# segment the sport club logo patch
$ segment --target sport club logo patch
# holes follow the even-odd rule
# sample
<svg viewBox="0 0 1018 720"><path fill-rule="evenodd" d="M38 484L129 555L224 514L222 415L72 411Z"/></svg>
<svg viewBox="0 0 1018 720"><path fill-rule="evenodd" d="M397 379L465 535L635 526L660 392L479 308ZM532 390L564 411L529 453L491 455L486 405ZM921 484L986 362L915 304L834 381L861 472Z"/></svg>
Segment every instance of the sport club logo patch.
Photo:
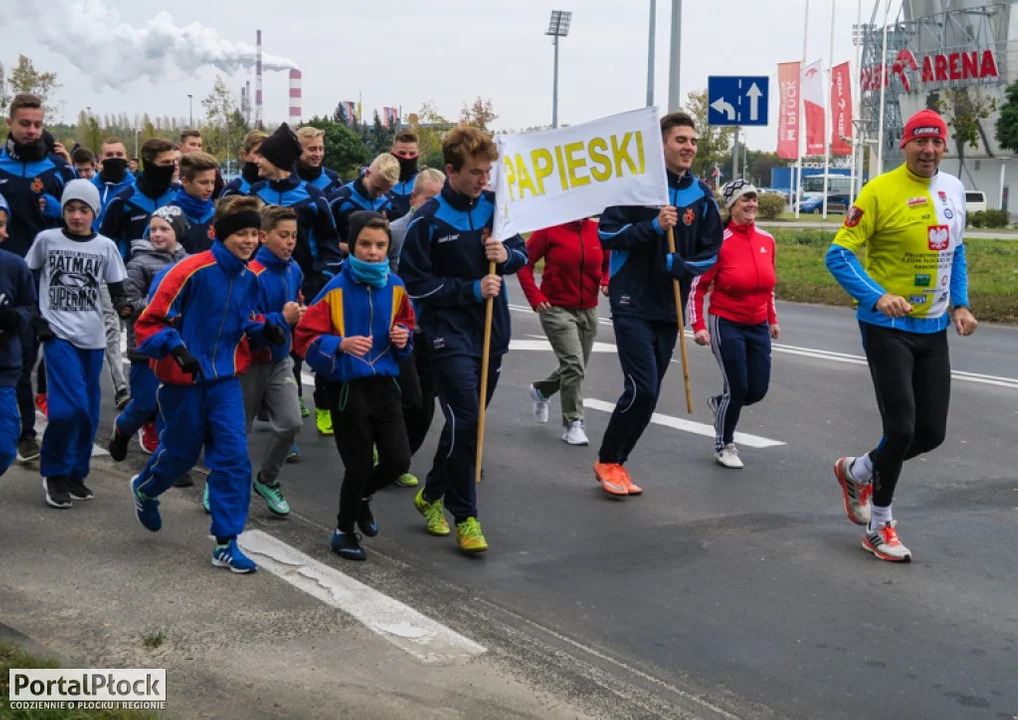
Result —
<svg viewBox="0 0 1018 720"><path fill-rule="evenodd" d="M928 226L928 246L931 251L942 251L948 249L950 242L950 234L949 227L945 225L937 225L933 226Z"/></svg>
<svg viewBox="0 0 1018 720"><path fill-rule="evenodd" d="M695 219L695 214L692 208L687 208L683 216L683 221L686 226L691 226Z"/></svg>
<svg viewBox="0 0 1018 720"><path fill-rule="evenodd" d="M945 191L938 191L938 196L941 202L943 203L947 203L947 195Z"/></svg>
<svg viewBox="0 0 1018 720"><path fill-rule="evenodd" d="M928 200L926 196L921 196L908 199L907 204L909 208L919 207L928 205Z"/></svg>
<svg viewBox="0 0 1018 720"><path fill-rule="evenodd" d="M209 226L207 230L207 237L211 240L215 240L216 238L214 226L210 225Z"/></svg>
<svg viewBox="0 0 1018 720"><path fill-rule="evenodd" d="M849 228L856 227L859 223L864 215L864 211L857 206L851 206L844 222L844 226Z"/></svg>
<svg viewBox="0 0 1018 720"><path fill-rule="evenodd" d="M31 187L32 191L37 194L41 194L44 190L44 186L41 177L35 177L32 182Z"/></svg>

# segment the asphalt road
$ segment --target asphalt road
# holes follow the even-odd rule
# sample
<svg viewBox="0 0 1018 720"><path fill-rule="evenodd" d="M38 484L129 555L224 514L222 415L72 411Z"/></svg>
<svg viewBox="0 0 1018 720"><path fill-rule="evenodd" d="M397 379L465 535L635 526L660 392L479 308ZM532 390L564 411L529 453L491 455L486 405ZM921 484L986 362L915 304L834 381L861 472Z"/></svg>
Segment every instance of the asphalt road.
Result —
<svg viewBox="0 0 1018 720"><path fill-rule="evenodd" d="M650 426L628 465L645 496L617 502L601 492L590 469L609 414L588 410L589 449L563 444L553 401L551 423L541 426L532 419L526 387L555 367L550 351L518 348L508 354L489 415L479 510L491 551L479 559L461 556L453 540L428 537L408 489L387 489L373 503L382 534L366 541L370 561L359 565L332 558L334 566L482 643L529 680L601 717L1000 718L1018 717L1018 512L1018 475L1014 460L1018 335L1008 328L984 327L972 339L951 338L955 371L994 377L955 377L948 441L941 449L906 466L894 507L901 537L915 555L910 566L882 563L860 549L861 532L845 518L831 465L838 456L866 451L878 440L879 422L866 367L859 362L858 330L849 310L783 305L778 308L784 334L776 351L770 395L743 415L741 431L784 444L759 449L743 447L746 470L731 472L712 463L712 439L656 423ZM318 437L310 420L301 435L302 458L281 476L295 514L278 522L255 501L251 522L298 546L309 543L307 528L317 529L324 545L334 524L341 467L331 439ZM703 398L720 385L711 353L689 342L695 414L686 415L681 369L676 362L666 379L658 413L710 424ZM585 397L613 404L622 388L615 354L601 351L592 358ZM536 315L523 308L513 312L514 340L536 349L543 335ZM412 468L423 480L437 440L438 421ZM610 325L601 324L599 342L615 344ZM523 302L514 282L510 302ZM250 447L260 447L256 428Z"/></svg>

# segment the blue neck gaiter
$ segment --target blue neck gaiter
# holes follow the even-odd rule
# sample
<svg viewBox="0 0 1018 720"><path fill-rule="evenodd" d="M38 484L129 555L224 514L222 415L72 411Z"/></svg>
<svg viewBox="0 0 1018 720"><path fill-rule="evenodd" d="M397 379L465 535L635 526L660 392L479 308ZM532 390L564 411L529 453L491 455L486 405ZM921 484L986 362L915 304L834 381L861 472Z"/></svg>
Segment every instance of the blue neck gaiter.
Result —
<svg viewBox="0 0 1018 720"><path fill-rule="evenodd" d="M351 255L346 261L349 267L352 276L355 281L379 289L385 287L388 281L390 269L388 260L377 262L362 261Z"/></svg>

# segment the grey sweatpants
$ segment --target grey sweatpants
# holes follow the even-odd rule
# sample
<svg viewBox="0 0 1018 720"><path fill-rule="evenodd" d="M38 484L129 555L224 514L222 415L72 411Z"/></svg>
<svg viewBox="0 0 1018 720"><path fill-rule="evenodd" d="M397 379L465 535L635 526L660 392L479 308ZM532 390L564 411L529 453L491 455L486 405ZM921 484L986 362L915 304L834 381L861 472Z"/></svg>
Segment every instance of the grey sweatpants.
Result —
<svg viewBox="0 0 1018 720"><path fill-rule="evenodd" d="M121 347L122 335L122 326L120 317L114 308L107 284L102 282L100 286L101 291L100 298L106 336L107 349L105 357L115 391L128 390L128 385L124 373Z"/></svg>
<svg viewBox="0 0 1018 720"><path fill-rule="evenodd" d="M571 422L584 419L582 387L586 369L598 330L597 309L573 310L553 306L540 314L540 321L559 363L558 367L544 380L534 382L533 386L547 399L557 392L561 392L562 424L567 427Z"/></svg>
<svg viewBox="0 0 1018 720"><path fill-rule="evenodd" d="M293 371L293 360L288 356L284 360L274 363L253 363L241 378L246 418L246 429L249 434L258 410L264 405L267 409L272 427L272 433L266 444L260 473L263 483L270 484L275 482L285 462L290 449L302 425L302 420L298 398L297 386Z"/></svg>

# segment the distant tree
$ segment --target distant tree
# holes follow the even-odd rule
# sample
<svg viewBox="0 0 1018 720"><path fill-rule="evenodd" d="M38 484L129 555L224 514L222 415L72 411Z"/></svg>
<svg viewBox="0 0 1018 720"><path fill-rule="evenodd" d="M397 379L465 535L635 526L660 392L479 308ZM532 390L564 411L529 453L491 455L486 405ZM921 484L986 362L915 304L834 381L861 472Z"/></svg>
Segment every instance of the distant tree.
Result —
<svg viewBox="0 0 1018 720"><path fill-rule="evenodd" d="M391 149L394 135L393 129L385 127L376 109L373 118L373 122L371 130L371 142L370 149L374 157Z"/></svg>
<svg viewBox="0 0 1018 720"><path fill-rule="evenodd" d="M160 133L147 112L141 116L140 121L141 130L140 141L143 145L147 140L160 137Z"/></svg>
<svg viewBox="0 0 1018 720"><path fill-rule="evenodd" d="M747 162L749 169L749 174L755 183L759 186L763 187L770 186L771 172L774 168L780 167L781 161L775 152L769 152L749 150L747 154Z"/></svg>
<svg viewBox="0 0 1018 720"><path fill-rule="evenodd" d="M1018 80L1007 87L1005 94L1005 100L1000 109L999 116L995 126L997 140L1000 147L1014 153L1018 153Z"/></svg>
<svg viewBox="0 0 1018 720"><path fill-rule="evenodd" d="M707 121L708 115L707 90L687 94L687 101L684 109L693 118L699 138L697 155L693 165L693 173L700 177L706 177L713 168L716 162L723 164L730 159L735 129L730 127L709 126Z"/></svg>
<svg viewBox="0 0 1018 720"><path fill-rule="evenodd" d="M7 104L16 95L22 93L28 93L36 95L42 100L46 115L55 119L60 109L61 104L55 101L53 97L54 93L60 86L55 72L41 72L36 69L30 59L24 55L19 55L18 63L10 72L6 84L9 97L3 105L2 109L6 114Z"/></svg>
<svg viewBox="0 0 1018 720"><path fill-rule="evenodd" d="M965 148L979 149L981 140L984 148L990 147L983 124L996 109L996 98L984 95L980 87L964 87L945 90L943 99L934 99L931 104L942 114L951 130L949 134L956 146L959 162L958 176L968 173L970 187L978 187L977 183L965 165Z"/></svg>
<svg viewBox="0 0 1018 720"><path fill-rule="evenodd" d="M344 102L339 102L333 114L332 121L335 122L341 123L348 126L351 124L351 120L348 116Z"/></svg>
<svg viewBox="0 0 1018 720"><path fill-rule="evenodd" d="M205 112L205 123L201 129L206 151L215 156L220 160L236 160L243 145L243 139L249 129L233 95L222 76L217 74L212 91L200 102Z"/></svg>
<svg viewBox="0 0 1018 720"><path fill-rule="evenodd" d="M439 169L444 171L444 160L441 148L442 139L444 135L453 124L439 112L435 105L430 101L424 103L418 113L417 126L413 128L419 135L419 153L422 165Z"/></svg>
<svg viewBox="0 0 1018 720"><path fill-rule="evenodd" d="M474 126L486 132L491 132L491 127L494 121L499 117L494 111L491 99L483 99L479 96L468 106L465 102L461 110L460 117L460 122L466 124Z"/></svg>
<svg viewBox="0 0 1018 720"><path fill-rule="evenodd" d="M360 135L345 122L341 122L323 117L316 117L305 124L324 130L325 152L324 165L336 171L345 179L350 179L356 176L362 166L368 162L371 156Z"/></svg>

